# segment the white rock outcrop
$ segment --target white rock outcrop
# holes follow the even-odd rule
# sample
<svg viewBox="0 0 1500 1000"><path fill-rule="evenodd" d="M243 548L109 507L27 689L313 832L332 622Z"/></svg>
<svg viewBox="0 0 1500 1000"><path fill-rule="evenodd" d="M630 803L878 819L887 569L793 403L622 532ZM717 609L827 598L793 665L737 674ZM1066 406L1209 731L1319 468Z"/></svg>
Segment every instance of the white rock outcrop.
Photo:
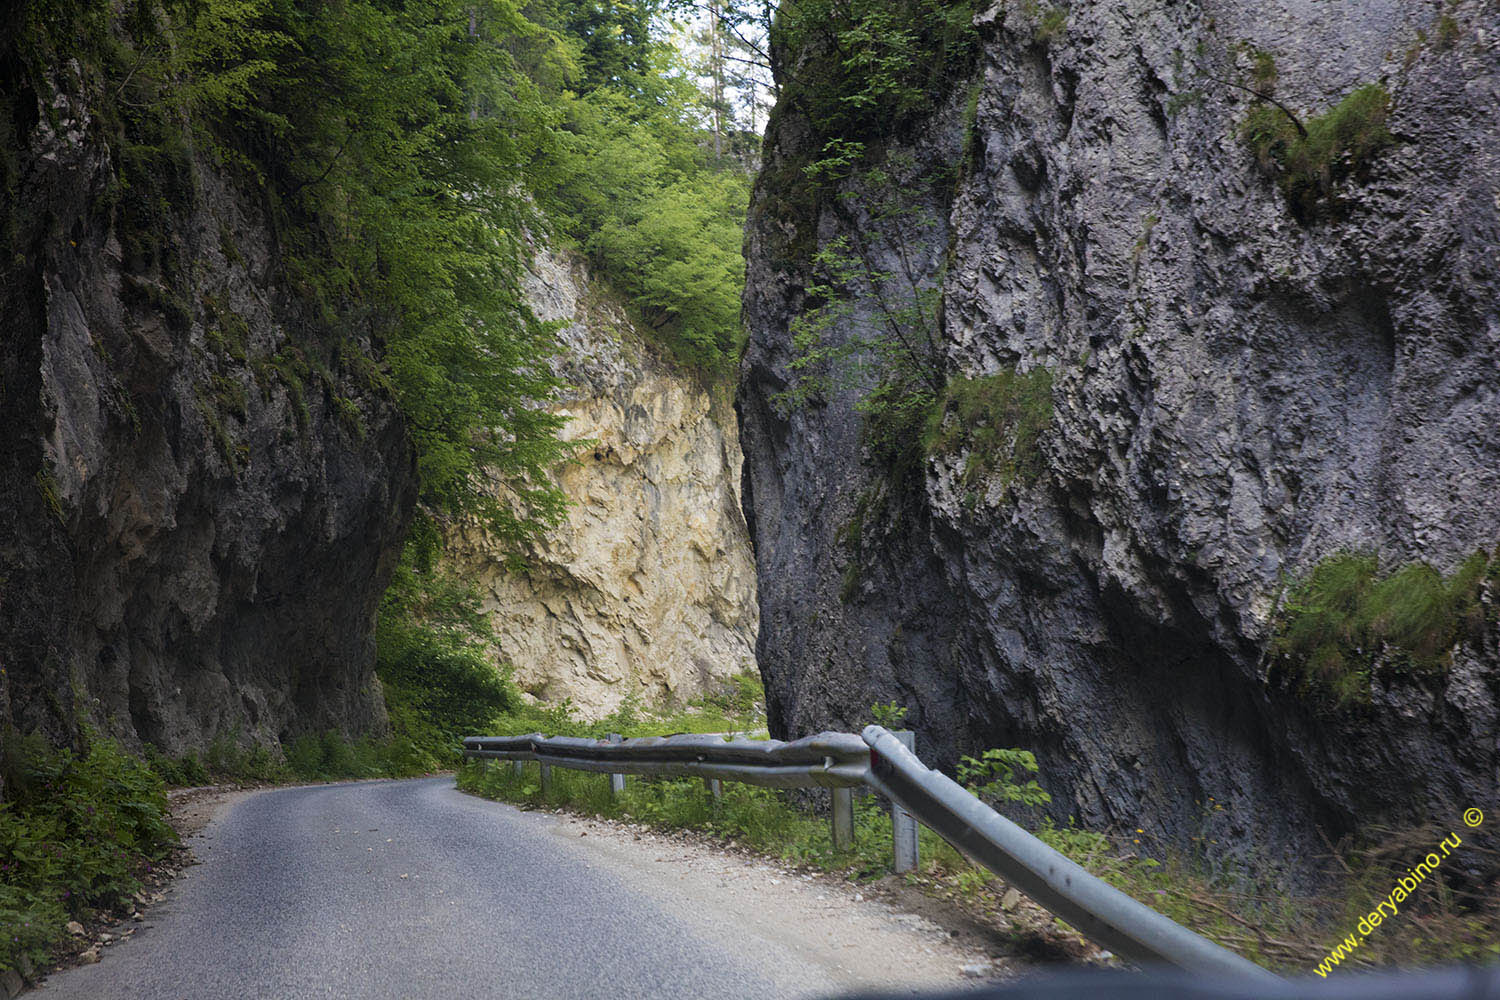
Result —
<svg viewBox="0 0 1500 1000"><path fill-rule="evenodd" d="M754 668L758 622L754 562L739 495L741 458L735 414L724 389L714 390L653 354L627 318L573 256L542 250L533 263L526 292L540 319L571 321L559 336L567 347L557 363L573 388L562 397L557 410L569 418L562 436L585 444L553 475L571 502L565 521L525 551L526 569L508 568L503 553L474 525L460 526L449 538L448 552L457 571L478 585L497 634L496 658L511 665L521 689L549 702L569 698L583 716L607 715L633 692L647 705L681 702L710 689L733 674Z"/></svg>

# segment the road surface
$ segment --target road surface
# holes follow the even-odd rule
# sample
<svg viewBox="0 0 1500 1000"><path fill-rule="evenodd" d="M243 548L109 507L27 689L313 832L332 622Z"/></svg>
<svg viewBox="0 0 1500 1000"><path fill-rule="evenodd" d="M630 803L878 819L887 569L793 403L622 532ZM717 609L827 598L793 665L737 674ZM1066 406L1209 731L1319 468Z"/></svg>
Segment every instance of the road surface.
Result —
<svg viewBox="0 0 1500 1000"><path fill-rule="evenodd" d="M199 860L148 915L144 930L105 949L101 962L53 974L36 994L46 1000L313 998L480 998L817 997L870 988L953 986L964 963L983 959L946 942L939 933L867 902L855 906L825 885L803 883L751 861L683 847L614 826L531 812L467 796L443 777L280 789L252 793L228 805L191 843Z"/></svg>

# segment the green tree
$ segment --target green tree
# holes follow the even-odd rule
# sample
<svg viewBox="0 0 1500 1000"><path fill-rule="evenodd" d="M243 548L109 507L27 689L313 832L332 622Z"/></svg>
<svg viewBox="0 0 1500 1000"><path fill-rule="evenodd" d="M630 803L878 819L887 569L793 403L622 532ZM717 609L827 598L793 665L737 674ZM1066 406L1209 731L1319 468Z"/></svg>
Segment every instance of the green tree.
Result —
<svg viewBox="0 0 1500 1000"><path fill-rule="evenodd" d="M1014 802L1030 806L1038 806L1050 803L1051 797L1034 778L1029 778L1022 784L1021 777L1038 773L1039 766L1032 751L1016 748L989 748L978 758L963 756L957 767L958 782L976 796L1003 802Z"/></svg>
<svg viewBox="0 0 1500 1000"><path fill-rule="evenodd" d="M198 87L196 93L217 97L202 108L228 157L265 182L278 215L288 274L332 327L357 319L368 323L417 449L422 502L428 513L480 512L503 537L518 538L556 519L562 501L543 474L562 453L548 404L555 382L539 359L550 351L550 332L530 315L517 282L531 210L516 186L550 138L551 112L516 63L508 43L539 32L506 0L435 0L411 5L367 0L309 7L287 0L221 0L200 6L189 31L207 26L224 35L230 9L243 42L208 49L209 59L187 67L194 80L235 79L253 67L253 89Z"/></svg>
<svg viewBox="0 0 1500 1000"><path fill-rule="evenodd" d="M674 359L716 380L730 376L743 343L738 307L745 273L741 251L743 221L749 198L749 179L736 161L713 156L704 127L702 96L683 76L662 78L651 101L619 88L602 88L581 96L559 95L558 144L546 156L546 182L535 189L557 229L583 251L597 272L628 298L640 322Z"/></svg>
<svg viewBox="0 0 1500 1000"><path fill-rule="evenodd" d="M533 0L524 9L530 19L578 42L580 72L577 81L579 91L586 92L602 87L613 87L639 91L655 89L656 60L662 46L653 29L654 24L670 5L662 0Z"/></svg>

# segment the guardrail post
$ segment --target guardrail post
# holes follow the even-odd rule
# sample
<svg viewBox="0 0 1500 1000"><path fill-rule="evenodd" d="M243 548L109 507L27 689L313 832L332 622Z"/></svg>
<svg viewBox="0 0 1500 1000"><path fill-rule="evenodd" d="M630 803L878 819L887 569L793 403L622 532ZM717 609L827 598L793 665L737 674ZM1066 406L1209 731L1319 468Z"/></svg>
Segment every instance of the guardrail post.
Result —
<svg viewBox="0 0 1500 1000"><path fill-rule="evenodd" d="M511 761L513 776L519 778L524 774L524 761L520 760Z"/></svg>
<svg viewBox="0 0 1500 1000"><path fill-rule="evenodd" d="M918 827L915 818L898 804L892 801L891 810L893 829L894 855L894 872L901 873L912 871L917 867L919 860L918 837ZM909 750L915 751L915 733L909 730L898 730L891 733Z"/></svg>
<svg viewBox="0 0 1500 1000"><path fill-rule="evenodd" d="M539 762L541 792L544 797L549 796L552 790L552 768L550 764Z"/></svg>
<svg viewBox="0 0 1500 1000"><path fill-rule="evenodd" d="M717 807L722 799L722 783L720 779L714 778L702 778L704 786L712 797L715 806Z"/></svg>
<svg viewBox="0 0 1500 1000"><path fill-rule="evenodd" d="M836 850L848 850L854 846L853 799L852 789L848 787L838 787L831 790L832 801L831 818L833 844Z"/></svg>
<svg viewBox="0 0 1500 1000"><path fill-rule="evenodd" d="M625 786L625 775L621 773L609 773L609 780L611 796L617 798L623 793ZM623 742L623 737L616 733L609 733L606 740L613 745Z"/></svg>

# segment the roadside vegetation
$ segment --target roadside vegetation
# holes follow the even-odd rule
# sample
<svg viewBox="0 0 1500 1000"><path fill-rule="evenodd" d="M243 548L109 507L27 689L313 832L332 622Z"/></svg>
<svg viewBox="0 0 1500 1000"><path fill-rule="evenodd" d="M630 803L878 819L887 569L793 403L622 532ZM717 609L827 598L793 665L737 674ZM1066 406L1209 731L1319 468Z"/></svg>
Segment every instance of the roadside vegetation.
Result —
<svg viewBox="0 0 1500 1000"><path fill-rule="evenodd" d="M82 748L55 749L38 737L26 737L12 731L0 734L0 785L5 793L0 809L0 972L15 969L28 977L48 964L55 948L69 937L65 925L123 905L177 843L177 836L166 819L167 804L162 780L155 772L110 741L85 732Z"/></svg>

